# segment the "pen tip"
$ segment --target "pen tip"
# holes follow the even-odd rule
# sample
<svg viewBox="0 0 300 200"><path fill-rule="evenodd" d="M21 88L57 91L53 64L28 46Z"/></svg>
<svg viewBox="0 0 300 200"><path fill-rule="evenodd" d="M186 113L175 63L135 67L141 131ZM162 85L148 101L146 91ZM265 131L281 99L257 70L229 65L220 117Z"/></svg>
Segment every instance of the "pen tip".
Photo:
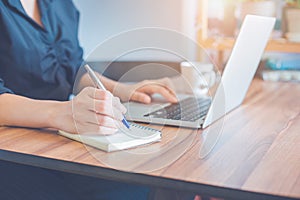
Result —
<svg viewBox="0 0 300 200"><path fill-rule="evenodd" d="M130 129L130 126L126 119L124 118L122 121L125 126L129 129Z"/></svg>

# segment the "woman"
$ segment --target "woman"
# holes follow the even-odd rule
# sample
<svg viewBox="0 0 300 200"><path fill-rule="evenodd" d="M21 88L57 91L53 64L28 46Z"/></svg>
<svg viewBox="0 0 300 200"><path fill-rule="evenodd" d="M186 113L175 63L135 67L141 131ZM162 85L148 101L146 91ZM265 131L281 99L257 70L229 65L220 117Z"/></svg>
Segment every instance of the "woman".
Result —
<svg viewBox="0 0 300 200"><path fill-rule="evenodd" d="M133 100L148 103L152 100L148 95L157 92L163 94L169 101L177 101L170 90L166 85L148 84L146 82L144 87L136 87L142 83L135 85L119 85L115 82L104 77L100 78L110 92L106 92L89 88L81 91L73 101L66 101L71 93L72 89L78 69L82 63L82 50L79 45L77 37L78 22L79 14L70 0L65 1L47 0L38 1L30 0L22 0L20 1L10 0L1 1L1 29L0 90L1 94L0 101L1 109L0 120L0 124L7 125L34 127L50 127L75 133L71 104L73 104L77 112L82 113L88 113L87 108L92 106L95 100L99 105L98 108L103 108L102 104L111 104L112 95L109 93L114 91L115 87L124 88L116 91L124 91L113 94L124 100ZM88 115L77 115L75 120L84 126L79 129L89 128L102 134L106 131L111 132L115 131L114 122L120 120L111 115L119 116L125 109L120 103L116 103L113 113L110 109L100 110L93 110L101 113L98 115L98 121L107 123L100 124L92 119L88 119ZM80 82L85 86L92 84L84 80ZM131 91L136 88L138 89L133 92L126 92ZM80 104L84 101L84 105Z"/></svg>
<svg viewBox="0 0 300 200"><path fill-rule="evenodd" d="M78 24L79 14L71 0L1 0L0 6L0 125L39 128L52 128L62 130L76 134L91 131L97 134L113 134L117 129L116 124L120 122L126 110L117 97L112 96L117 96L122 100L131 100L146 103L151 102L151 94L160 92L168 101L177 102L173 92L169 87L167 79L154 82L147 81L132 85L121 84L99 75L100 79L109 91L105 91L86 86L92 85L85 75L80 82L81 92L71 101L67 100L72 91L76 75L82 63L82 51L78 41ZM58 193L51 193L55 184L55 191L62 187L66 187L72 181L74 185L82 187L76 189L75 199L84 199L94 198L99 195L103 198L114 198L109 195L119 195L111 187L130 195L135 194L129 199L142 199L147 196L148 189L136 186L132 187L105 181L93 180L77 176L61 174L57 172L49 172L45 170L26 168L19 167L11 171L15 167L7 163L1 163L2 178L0 199L17 199L9 195L21 195L22 199L34 199L41 195L46 199L74 199L73 190L66 189ZM27 177L32 185L39 185L40 188L35 196L27 196L31 187L26 181ZM9 174L8 180L2 177ZM16 182L24 183L17 187ZM47 188L47 183L52 186ZM40 177L44 177L42 181Z"/></svg>

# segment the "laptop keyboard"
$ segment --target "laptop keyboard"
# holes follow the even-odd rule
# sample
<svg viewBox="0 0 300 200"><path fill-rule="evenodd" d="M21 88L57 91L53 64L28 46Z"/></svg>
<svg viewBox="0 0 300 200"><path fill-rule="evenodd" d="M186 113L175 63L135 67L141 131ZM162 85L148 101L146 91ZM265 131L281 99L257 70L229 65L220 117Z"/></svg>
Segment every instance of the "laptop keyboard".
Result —
<svg viewBox="0 0 300 200"><path fill-rule="evenodd" d="M143 115L146 117L160 118L167 119L175 120L188 121L193 122L201 118L206 115L210 106L211 102L212 101L208 98L195 98L192 97L188 98L178 102L179 103L172 104L156 111Z"/></svg>

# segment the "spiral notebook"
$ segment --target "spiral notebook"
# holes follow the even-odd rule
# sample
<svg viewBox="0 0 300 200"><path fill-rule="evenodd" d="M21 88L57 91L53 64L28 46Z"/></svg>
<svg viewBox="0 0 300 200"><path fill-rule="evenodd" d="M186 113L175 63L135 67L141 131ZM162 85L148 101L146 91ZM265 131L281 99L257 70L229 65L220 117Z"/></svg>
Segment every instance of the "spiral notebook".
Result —
<svg viewBox="0 0 300 200"><path fill-rule="evenodd" d="M109 152L127 149L159 141L161 140L161 132L155 129L139 125L134 123L130 123L130 129L124 128L120 128L118 132L112 135L106 136L82 135L68 133L63 131L59 131L59 134L63 136L76 141L81 142L90 146Z"/></svg>

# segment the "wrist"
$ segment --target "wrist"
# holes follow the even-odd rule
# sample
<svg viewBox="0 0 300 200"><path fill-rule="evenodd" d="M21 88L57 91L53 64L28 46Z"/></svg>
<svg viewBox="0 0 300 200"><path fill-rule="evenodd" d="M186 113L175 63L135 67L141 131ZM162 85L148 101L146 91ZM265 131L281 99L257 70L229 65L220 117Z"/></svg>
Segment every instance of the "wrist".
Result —
<svg viewBox="0 0 300 200"><path fill-rule="evenodd" d="M113 93L114 89L118 83L118 82L115 81L107 78L103 76L99 75L99 77L104 86L105 86L106 90L111 91L109 92Z"/></svg>
<svg viewBox="0 0 300 200"><path fill-rule="evenodd" d="M59 130L63 130L64 129L64 125L66 125L66 120L68 120L72 118L72 106L70 101L67 101L63 102L56 102L51 105L48 113L48 117L49 127Z"/></svg>
<svg viewBox="0 0 300 200"><path fill-rule="evenodd" d="M127 84L121 83L117 83L114 87L111 92L112 92L113 95L119 98L120 98L121 101L127 101L129 100L128 97L130 93L130 89Z"/></svg>

